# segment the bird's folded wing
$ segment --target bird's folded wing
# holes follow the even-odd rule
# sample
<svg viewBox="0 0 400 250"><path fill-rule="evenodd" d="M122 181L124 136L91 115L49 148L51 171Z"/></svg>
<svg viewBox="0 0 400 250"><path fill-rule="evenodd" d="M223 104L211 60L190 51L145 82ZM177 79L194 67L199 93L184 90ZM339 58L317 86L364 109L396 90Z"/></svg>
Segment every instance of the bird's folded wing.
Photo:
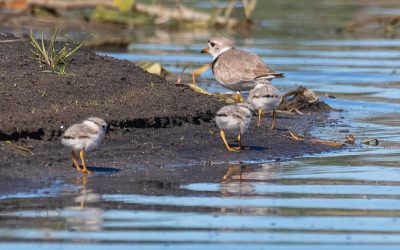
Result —
<svg viewBox="0 0 400 250"><path fill-rule="evenodd" d="M219 82L226 84L231 84L244 81L251 81L259 77L269 76L282 77L282 74L278 73L274 71L270 68L255 54L248 52L236 49L232 49L223 53L217 58L213 61L213 71L214 75Z"/></svg>
<svg viewBox="0 0 400 250"><path fill-rule="evenodd" d="M82 124L76 124L72 126L64 133L63 138L78 139L89 138L96 135L98 132L99 131L89 127Z"/></svg>

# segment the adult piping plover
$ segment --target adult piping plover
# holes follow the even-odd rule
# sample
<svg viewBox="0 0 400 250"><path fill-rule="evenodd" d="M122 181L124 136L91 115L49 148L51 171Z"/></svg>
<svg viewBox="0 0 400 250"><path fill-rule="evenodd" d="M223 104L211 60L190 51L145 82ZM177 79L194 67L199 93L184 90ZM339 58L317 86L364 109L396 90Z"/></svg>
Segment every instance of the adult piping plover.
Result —
<svg viewBox="0 0 400 250"><path fill-rule="evenodd" d="M262 126L261 125L261 117L263 111L272 111L272 122L271 129L275 129L276 115L276 109L279 105L281 101L282 97L279 93L278 89L271 85L267 79L263 81L258 81L254 89L250 90L249 95L247 100L258 112L258 127Z"/></svg>
<svg viewBox="0 0 400 250"><path fill-rule="evenodd" d="M203 49L200 53L207 53L211 54L213 58L212 67L212 71L217 81L222 85L227 88L238 92L251 90L256 84L257 80L268 80L270 81L274 78L282 78L285 76L281 73L277 73L270 68L255 54L250 52L237 49L234 46L234 42L228 38L222 37L219 37L208 40L208 47Z"/></svg>
<svg viewBox="0 0 400 250"><path fill-rule="evenodd" d="M89 151L97 147L104 138L107 126L107 123L103 119L95 117L91 117L80 123L74 124L68 128L65 132L62 137L62 144L67 147L71 148L71 155L72 161L74 165L79 172L86 173L90 173L86 166L85 157L85 151ZM78 163L76 154L79 152L80 159L82 164L82 168L81 169Z"/></svg>
<svg viewBox="0 0 400 250"><path fill-rule="evenodd" d="M217 112L216 117L216 123L220 130L220 135L226 147L230 151L240 151L242 147L241 142L241 135L244 134L249 127L251 123L252 114L253 108L250 104L246 103L239 103L234 105L228 105L223 107ZM239 143L239 147L230 147L226 139L224 130L229 130L238 131L239 133L237 138Z"/></svg>

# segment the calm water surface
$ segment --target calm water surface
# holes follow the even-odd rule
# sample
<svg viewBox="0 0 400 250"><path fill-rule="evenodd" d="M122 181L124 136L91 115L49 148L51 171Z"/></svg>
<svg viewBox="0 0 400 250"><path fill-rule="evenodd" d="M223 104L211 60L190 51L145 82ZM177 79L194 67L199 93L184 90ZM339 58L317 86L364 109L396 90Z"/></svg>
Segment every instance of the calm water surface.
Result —
<svg viewBox="0 0 400 250"><path fill-rule="evenodd" d="M378 38L373 35L362 38L334 32L335 28L346 23L359 9L352 1L340 2L332 7L327 1L312 6L313 15L298 3L293 10L282 10L290 1L282 1L261 26L250 34L236 34L238 46L256 52L275 70L286 74L286 78L275 80L274 84L284 92L301 84L315 90L329 105L345 111L330 114L329 119L338 119L339 123L314 129L313 134L326 139L343 140L344 136L351 134L355 136L358 144L362 139L379 138L379 146L356 146L348 151L308 156L301 159L285 162L248 165L222 165L228 171L218 182L207 178L194 182L174 181L174 186L160 185L156 192L120 194L95 193L84 184L68 185L57 183L49 190L40 190L34 194L22 194L1 198L0 203L5 207L0 214L0 249L108 249L233 249L400 249L400 82L400 40ZM208 32L169 33L155 30L151 35L140 37L129 46L129 51L119 53L102 51L98 53L134 61L143 60L160 62L173 72L179 73L185 65L195 68L209 62L211 58L199 53L210 36ZM213 80L211 71L207 71L197 80L200 85L214 92L227 92ZM54 202L59 196L68 197L69 203L56 208L48 204ZM372 13L390 11L392 8L363 8ZM189 171L206 171L192 166ZM337 99L325 98L325 94L333 95ZM211 8L206 4L197 4L202 8ZM183 171L186 167L180 167L172 171Z"/></svg>

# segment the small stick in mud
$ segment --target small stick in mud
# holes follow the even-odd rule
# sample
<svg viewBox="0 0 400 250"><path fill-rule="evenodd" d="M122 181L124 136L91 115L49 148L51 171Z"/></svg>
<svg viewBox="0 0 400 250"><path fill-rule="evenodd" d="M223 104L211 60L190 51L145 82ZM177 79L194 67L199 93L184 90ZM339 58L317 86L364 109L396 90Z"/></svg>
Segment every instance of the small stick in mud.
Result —
<svg viewBox="0 0 400 250"><path fill-rule="evenodd" d="M303 115L304 113L300 111L296 108L293 108L288 111L291 113L293 112L298 114L300 115Z"/></svg>
<svg viewBox="0 0 400 250"><path fill-rule="evenodd" d="M304 141L304 137L303 139L300 135L298 135L295 133L291 131L289 131L290 138L291 138L297 141Z"/></svg>
<svg viewBox="0 0 400 250"><path fill-rule="evenodd" d="M181 82L182 76L187 67L187 65L185 65L182 70L177 79L176 84L178 85L183 84Z"/></svg>
<svg viewBox="0 0 400 250"><path fill-rule="evenodd" d="M325 140L314 138L310 139L310 142L313 143L330 146L335 147L340 147L346 145L345 143L341 142L333 141L329 140ZM294 140L299 141L303 141L305 140L303 136L297 134L291 131L289 131L289 135L288 137Z"/></svg>
<svg viewBox="0 0 400 250"><path fill-rule="evenodd" d="M83 123L74 124L66 130L62 138L62 144L72 149L71 156L73 164L79 172L86 173L92 173L87 168L85 160L85 151L89 151L97 147L104 138L107 126L107 123L103 119L95 117L91 117L81 122ZM80 159L82 164L82 168L78 165L76 153L79 152Z"/></svg>
<svg viewBox="0 0 400 250"><path fill-rule="evenodd" d="M361 143L365 145L369 145L378 146L379 144L379 140L376 138L371 138L367 139L362 140L362 142Z"/></svg>
<svg viewBox="0 0 400 250"><path fill-rule="evenodd" d="M19 151L30 155L34 155L34 153L33 153L31 148L23 146L15 145L16 144L10 141L5 141L4 144L12 148L19 150Z"/></svg>

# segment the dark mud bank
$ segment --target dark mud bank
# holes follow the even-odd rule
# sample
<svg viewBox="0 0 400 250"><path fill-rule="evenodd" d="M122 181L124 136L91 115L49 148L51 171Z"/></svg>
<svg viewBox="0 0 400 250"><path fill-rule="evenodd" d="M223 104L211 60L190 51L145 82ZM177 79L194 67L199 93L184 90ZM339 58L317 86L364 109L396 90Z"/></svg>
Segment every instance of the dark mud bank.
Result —
<svg viewBox="0 0 400 250"><path fill-rule="evenodd" d="M184 87L178 87L162 78L156 75L150 74L130 62L102 56L97 56L94 52L84 49L80 50L67 65L65 75L46 72L41 68L30 50L31 46L27 40L17 40L13 42L7 42L3 40L0 44L0 105L1 109L0 130L0 140L28 137L39 139L51 139L60 135L62 124L69 125L89 116L99 116L107 120L109 124L119 127L146 127L159 128L179 125L184 122L191 123L198 123L203 120L209 122L222 103L215 99L192 91Z"/></svg>
<svg viewBox="0 0 400 250"><path fill-rule="evenodd" d="M65 75L44 72L40 67L30 51L30 45L28 41L11 37L0 40L0 193L10 193L30 190L50 185L56 179L67 180L81 175L71 166L68 150L61 145L59 138L65 128L72 124L90 116L98 116L104 118L110 125L109 133L99 149L88 154L88 161L95 176L105 174L126 176L133 175L138 169L145 168L155 175L164 167L199 165L214 167L220 164L256 161L281 160L290 159L307 154L319 153L338 149L333 147L313 143L309 140L311 129L316 126L334 126L334 122L327 122L327 115L323 112L315 112L302 115L278 115L277 129L273 131L253 126L242 138L246 149L239 153L227 152L220 138L213 118L218 109L225 104L214 97L197 93L183 86L177 86L156 75L150 74L130 62L97 55L92 51L85 49L80 50L68 64ZM292 140L288 135L289 130L305 136L305 141ZM234 136L229 134L229 140L234 144Z"/></svg>

